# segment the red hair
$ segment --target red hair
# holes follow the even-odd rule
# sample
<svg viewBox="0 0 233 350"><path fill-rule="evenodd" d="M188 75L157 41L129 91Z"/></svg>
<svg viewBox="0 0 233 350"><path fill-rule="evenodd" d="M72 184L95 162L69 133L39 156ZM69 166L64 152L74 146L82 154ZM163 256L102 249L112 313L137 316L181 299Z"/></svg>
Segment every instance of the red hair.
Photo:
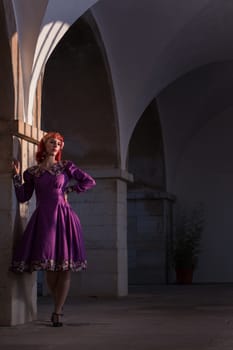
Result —
<svg viewBox="0 0 233 350"><path fill-rule="evenodd" d="M60 149L55 158L57 162L61 160L62 150L64 146L64 139L62 135L60 133L56 132L49 132L41 139L38 145L38 149L36 153L36 159L37 163L42 163L46 156L46 150L45 146L46 142L49 138L54 138L60 140L62 144Z"/></svg>

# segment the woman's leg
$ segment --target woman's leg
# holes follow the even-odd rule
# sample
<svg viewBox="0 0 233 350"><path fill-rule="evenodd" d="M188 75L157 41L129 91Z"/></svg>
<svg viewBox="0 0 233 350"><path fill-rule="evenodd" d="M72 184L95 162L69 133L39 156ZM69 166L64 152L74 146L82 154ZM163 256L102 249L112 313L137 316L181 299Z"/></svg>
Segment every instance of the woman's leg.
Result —
<svg viewBox="0 0 233 350"><path fill-rule="evenodd" d="M58 277L56 281L55 298L55 313L60 314L62 313L62 308L66 300L70 287L71 275L70 271L59 271L58 273Z"/></svg>
<svg viewBox="0 0 233 350"><path fill-rule="evenodd" d="M46 276L47 284L49 288L55 303L56 295L56 289L58 278L58 272L52 271L46 271Z"/></svg>
<svg viewBox="0 0 233 350"><path fill-rule="evenodd" d="M70 285L71 276L70 271L47 271L46 274L47 279L47 283L52 295L54 302L54 312L52 313L51 320L53 322L53 326L58 327L62 326L62 322L60 320L60 316L62 312L62 308L64 304L67 297L69 291Z"/></svg>

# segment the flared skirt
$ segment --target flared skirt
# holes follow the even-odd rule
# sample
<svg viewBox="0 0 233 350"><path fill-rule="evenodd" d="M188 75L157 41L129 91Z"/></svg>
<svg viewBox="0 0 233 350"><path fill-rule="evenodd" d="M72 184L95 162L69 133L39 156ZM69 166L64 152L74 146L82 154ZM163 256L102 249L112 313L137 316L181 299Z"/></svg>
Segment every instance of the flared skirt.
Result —
<svg viewBox="0 0 233 350"><path fill-rule="evenodd" d="M63 203L47 206L38 206L32 215L27 225L22 238L14 250L10 270L16 272L30 272L39 270L60 271L64 271L68 270L77 271L87 268L85 248L83 238L83 234L80 221L77 215L69 205Z"/></svg>

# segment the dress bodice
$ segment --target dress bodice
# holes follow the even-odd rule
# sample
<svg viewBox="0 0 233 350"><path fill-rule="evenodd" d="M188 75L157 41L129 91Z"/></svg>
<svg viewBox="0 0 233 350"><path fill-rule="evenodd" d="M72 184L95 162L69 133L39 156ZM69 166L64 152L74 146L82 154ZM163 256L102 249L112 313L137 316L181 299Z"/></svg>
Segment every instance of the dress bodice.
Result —
<svg viewBox="0 0 233 350"><path fill-rule="evenodd" d="M69 161L61 161L54 164L49 170L43 168L38 165L28 168L23 174L24 183L22 185L20 177L15 177L14 181L16 194L18 201L23 202L28 201L31 197L35 188L36 197L38 201L51 198L58 198L62 195L64 199L64 194L68 192L74 191L78 193L83 192L91 188L95 185L95 181L90 175L86 173L76 166L73 162ZM69 182L73 179L75 180L75 184L71 186Z"/></svg>

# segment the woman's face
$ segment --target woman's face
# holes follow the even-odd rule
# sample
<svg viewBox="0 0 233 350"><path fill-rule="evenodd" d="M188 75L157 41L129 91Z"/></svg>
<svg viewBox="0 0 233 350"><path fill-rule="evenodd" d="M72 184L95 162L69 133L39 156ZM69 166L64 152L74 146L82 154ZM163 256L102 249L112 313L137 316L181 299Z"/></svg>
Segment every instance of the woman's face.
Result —
<svg viewBox="0 0 233 350"><path fill-rule="evenodd" d="M53 138L49 138L45 143L45 145L46 151L49 156L56 156L59 151L60 151L62 144L62 143L59 139Z"/></svg>

